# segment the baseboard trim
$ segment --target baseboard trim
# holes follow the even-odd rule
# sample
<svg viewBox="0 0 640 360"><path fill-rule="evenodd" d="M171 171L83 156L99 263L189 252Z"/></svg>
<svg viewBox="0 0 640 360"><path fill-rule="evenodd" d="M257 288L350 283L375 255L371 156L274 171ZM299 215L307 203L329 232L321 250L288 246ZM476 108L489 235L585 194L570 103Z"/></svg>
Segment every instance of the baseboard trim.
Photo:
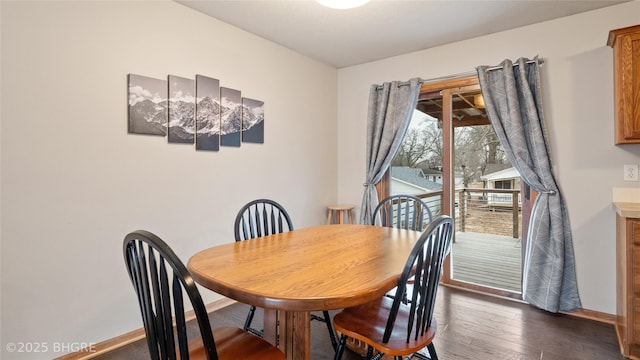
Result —
<svg viewBox="0 0 640 360"><path fill-rule="evenodd" d="M617 324L616 323L616 315L587 309L576 309L571 311L561 312L561 313L569 315L601 322L606 323L613 325Z"/></svg>
<svg viewBox="0 0 640 360"><path fill-rule="evenodd" d="M64 355L60 357L54 358L54 360L88 360L107 353L127 345L145 338L145 333L144 328L140 328L105 341L92 345L91 348L85 348L75 352ZM224 298L206 305L207 312L210 313L236 303L236 301L228 298ZM185 314L186 322L195 319L195 315L193 311L189 311Z"/></svg>
<svg viewBox="0 0 640 360"><path fill-rule="evenodd" d="M616 324L616 315L587 309L576 309L569 311L561 311L560 313L571 316L588 319L614 325ZM507 300L527 304L525 301L518 299L510 297L497 294L490 294L468 287L462 287L454 284L440 283L445 286L475 293L483 295Z"/></svg>

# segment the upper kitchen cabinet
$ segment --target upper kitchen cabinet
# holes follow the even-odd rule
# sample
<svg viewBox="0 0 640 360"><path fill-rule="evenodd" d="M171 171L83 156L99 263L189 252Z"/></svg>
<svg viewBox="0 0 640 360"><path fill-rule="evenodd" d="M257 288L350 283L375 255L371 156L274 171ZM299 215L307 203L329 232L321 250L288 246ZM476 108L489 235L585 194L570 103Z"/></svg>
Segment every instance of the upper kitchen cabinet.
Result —
<svg viewBox="0 0 640 360"><path fill-rule="evenodd" d="M638 25L609 31L607 45L613 47L614 65L614 95L615 129L615 144L629 144L640 143L640 25Z"/></svg>

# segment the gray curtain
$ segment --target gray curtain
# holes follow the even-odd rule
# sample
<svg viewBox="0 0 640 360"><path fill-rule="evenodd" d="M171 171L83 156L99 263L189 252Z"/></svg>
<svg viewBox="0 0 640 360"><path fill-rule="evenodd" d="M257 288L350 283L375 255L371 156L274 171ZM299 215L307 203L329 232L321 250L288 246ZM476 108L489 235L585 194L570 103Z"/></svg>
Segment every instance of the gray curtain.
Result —
<svg viewBox="0 0 640 360"><path fill-rule="evenodd" d="M409 124L418 99L421 83L421 79L415 78L403 83L396 81L379 85L372 85L370 91L367 125L366 180L360 215L360 224L371 224L372 213L379 201L375 186L380 181L390 165L400 146Z"/></svg>
<svg viewBox="0 0 640 360"><path fill-rule="evenodd" d="M529 303L542 309L553 312L575 309L581 307L576 278L574 254L568 214L564 200L553 175L544 122L538 58L531 61L525 58L520 58L515 65L509 60L505 60L498 66L492 68L481 66L477 68L482 93L490 121L509 159L529 186L539 192L532 210L524 262L523 299Z"/></svg>

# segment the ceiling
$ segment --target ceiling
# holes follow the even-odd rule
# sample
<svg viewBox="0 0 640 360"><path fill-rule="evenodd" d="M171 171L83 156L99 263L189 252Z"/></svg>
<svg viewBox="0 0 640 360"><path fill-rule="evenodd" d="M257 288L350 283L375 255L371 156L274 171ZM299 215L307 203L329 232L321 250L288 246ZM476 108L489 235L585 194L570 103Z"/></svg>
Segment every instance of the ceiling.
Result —
<svg viewBox="0 0 640 360"><path fill-rule="evenodd" d="M452 124L453 128L467 126L488 125L490 124L480 90L476 90L455 92L451 98L451 114ZM442 122L444 116L443 95L438 92L421 94L417 104L416 109Z"/></svg>
<svg viewBox="0 0 640 360"><path fill-rule="evenodd" d="M177 2L329 65L338 68L360 64L445 44L596 9L621 3L629 0L423 0L406 1L402 0L373 0L359 8L344 10L326 8L312 0L174 0Z"/></svg>

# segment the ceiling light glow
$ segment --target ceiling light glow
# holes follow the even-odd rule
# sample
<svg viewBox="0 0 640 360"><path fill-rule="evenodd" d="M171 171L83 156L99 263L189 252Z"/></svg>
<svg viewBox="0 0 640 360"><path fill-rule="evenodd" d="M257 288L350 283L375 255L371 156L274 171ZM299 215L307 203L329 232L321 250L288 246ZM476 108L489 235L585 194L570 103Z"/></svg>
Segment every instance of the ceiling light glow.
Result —
<svg viewBox="0 0 640 360"><path fill-rule="evenodd" d="M366 4L370 0L315 0L320 4L327 7L337 9L348 9L358 7Z"/></svg>

